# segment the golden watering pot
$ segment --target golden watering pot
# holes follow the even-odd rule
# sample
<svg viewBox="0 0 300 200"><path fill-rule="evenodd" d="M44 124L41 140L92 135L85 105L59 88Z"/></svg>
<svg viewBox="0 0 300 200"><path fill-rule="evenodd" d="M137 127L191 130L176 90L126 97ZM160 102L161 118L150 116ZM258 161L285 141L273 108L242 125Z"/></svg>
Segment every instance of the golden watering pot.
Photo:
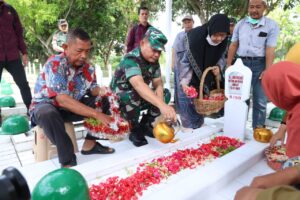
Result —
<svg viewBox="0 0 300 200"><path fill-rule="evenodd" d="M271 130L264 128L256 128L254 131L253 135L256 141L264 143L269 143L271 139L273 134Z"/></svg>
<svg viewBox="0 0 300 200"><path fill-rule="evenodd" d="M175 136L175 131L173 127L167 123L165 122L160 122L156 124L156 125L153 129L153 133L156 139L163 143L167 143L172 142Z"/></svg>

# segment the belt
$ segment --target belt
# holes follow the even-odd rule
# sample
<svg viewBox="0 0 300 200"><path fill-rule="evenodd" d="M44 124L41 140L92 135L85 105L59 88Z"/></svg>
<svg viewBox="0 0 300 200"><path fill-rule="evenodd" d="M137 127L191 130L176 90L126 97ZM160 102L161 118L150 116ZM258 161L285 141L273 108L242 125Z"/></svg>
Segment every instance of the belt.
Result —
<svg viewBox="0 0 300 200"><path fill-rule="evenodd" d="M239 56L239 58L247 60L258 60L265 59L265 57L247 57Z"/></svg>

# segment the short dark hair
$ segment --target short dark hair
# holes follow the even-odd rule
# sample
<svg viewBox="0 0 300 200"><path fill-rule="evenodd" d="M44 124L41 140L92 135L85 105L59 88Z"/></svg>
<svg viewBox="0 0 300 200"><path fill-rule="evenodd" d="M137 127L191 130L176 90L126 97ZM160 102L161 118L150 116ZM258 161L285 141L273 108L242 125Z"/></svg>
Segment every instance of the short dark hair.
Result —
<svg viewBox="0 0 300 200"><path fill-rule="evenodd" d="M140 7L138 9L138 15L139 15L141 10L145 10L149 11L148 7L144 6Z"/></svg>
<svg viewBox="0 0 300 200"><path fill-rule="evenodd" d="M81 28L73 28L75 29L71 29L68 33L67 38L67 42L75 41L77 38L83 41L91 41L91 39L88 33Z"/></svg>

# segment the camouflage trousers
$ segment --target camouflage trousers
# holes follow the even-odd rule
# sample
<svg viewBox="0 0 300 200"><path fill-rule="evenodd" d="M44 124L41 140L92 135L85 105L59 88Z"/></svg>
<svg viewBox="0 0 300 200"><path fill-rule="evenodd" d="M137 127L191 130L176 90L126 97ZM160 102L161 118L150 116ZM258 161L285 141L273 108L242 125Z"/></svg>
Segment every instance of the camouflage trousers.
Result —
<svg viewBox="0 0 300 200"><path fill-rule="evenodd" d="M160 115L160 112L158 108L154 106L150 103L146 101L141 97L139 95L136 91L127 91L125 92L117 94L120 98L119 104L121 113L121 116L124 118L134 126L134 125L139 123L139 118L141 114L141 112L145 110L147 114L153 117L156 117Z"/></svg>

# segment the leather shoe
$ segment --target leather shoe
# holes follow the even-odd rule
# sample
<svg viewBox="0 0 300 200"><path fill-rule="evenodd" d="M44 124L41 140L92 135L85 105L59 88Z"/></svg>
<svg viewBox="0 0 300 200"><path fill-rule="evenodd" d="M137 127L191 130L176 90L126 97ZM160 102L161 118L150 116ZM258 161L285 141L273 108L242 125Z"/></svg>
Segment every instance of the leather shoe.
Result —
<svg viewBox="0 0 300 200"><path fill-rule="evenodd" d="M137 147L138 147L148 144L147 140L145 139L144 135L138 133L132 132L129 136L129 140Z"/></svg>

